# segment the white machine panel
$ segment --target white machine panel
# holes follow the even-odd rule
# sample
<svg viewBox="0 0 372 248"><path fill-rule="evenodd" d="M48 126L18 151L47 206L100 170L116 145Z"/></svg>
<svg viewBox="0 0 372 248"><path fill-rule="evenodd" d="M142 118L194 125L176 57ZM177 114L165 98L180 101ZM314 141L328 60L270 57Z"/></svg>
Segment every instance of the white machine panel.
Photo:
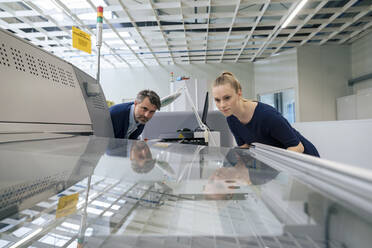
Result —
<svg viewBox="0 0 372 248"><path fill-rule="evenodd" d="M92 125L88 112L87 107L73 69L72 65L34 46L23 40L12 35L5 31L0 30L0 73L1 77L0 104L0 122L9 123L24 123L55 124Z"/></svg>

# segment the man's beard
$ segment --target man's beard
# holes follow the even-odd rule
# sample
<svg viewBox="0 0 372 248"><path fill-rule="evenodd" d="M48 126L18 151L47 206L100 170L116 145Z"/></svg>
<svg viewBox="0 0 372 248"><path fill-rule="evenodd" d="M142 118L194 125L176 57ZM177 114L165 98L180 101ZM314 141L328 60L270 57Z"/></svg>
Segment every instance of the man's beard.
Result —
<svg viewBox="0 0 372 248"><path fill-rule="evenodd" d="M149 119L144 116L137 116L136 118L138 122L142 123L140 124L145 124Z"/></svg>

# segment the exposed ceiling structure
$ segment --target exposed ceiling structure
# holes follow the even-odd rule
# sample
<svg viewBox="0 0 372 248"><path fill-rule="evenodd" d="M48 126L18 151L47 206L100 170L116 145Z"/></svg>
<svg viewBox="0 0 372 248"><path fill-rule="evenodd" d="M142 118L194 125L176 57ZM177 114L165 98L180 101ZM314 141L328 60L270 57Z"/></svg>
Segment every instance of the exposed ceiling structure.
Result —
<svg viewBox="0 0 372 248"><path fill-rule="evenodd" d="M319 45L332 44L346 44L352 42L365 33L371 31L372 21L372 0L309 0L299 13L286 28L281 28L284 22L298 4L300 0L98 0L0 0L0 26L83 69L93 69L96 65L95 35L96 31L96 6L100 5L104 7L104 23L101 67L122 67L198 63L249 62L269 57L280 52L307 44ZM92 35L92 54L88 54L72 48L71 33L73 25Z"/></svg>

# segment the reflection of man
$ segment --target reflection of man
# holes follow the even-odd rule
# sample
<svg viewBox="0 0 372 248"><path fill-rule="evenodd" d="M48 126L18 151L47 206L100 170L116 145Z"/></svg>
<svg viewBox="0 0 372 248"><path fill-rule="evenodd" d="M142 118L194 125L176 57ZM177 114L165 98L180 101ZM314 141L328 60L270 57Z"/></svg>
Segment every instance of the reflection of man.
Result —
<svg viewBox="0 0 372 248"><path fill-rule="evenodd" d="M149 90L143 90L138 93L135 101L133 102L119 104L115 105L110 108L110 113L112 121L114 132L115 138L130 139L137 139L142 132L147 121L149 121L157 110L160 110L161 105L159 96L153 91Z"/></svg>
<svg viewBox="0 0 372 248"><path fill-rule="evenodd" d="M143 141L131 141L119 139L111 139L109 143L108 148L106 151L106 155L113 156L127 158L129 157L131 165L132 170L138 173L147 173L153 169L157 160L153 159L151 151L148 145ZM128 161L127 159L122 161Z"/></svg>
<svg viewBox="0 0 372 248"><path fill-rule="evenodd" d="M138 173L147 173L153 169L155 165L155 159L152 158L152 154L151 151L146 143L142 141L138 141L133 144L130 151L130 160L132 161L131 165L133 170Z"/></svg>

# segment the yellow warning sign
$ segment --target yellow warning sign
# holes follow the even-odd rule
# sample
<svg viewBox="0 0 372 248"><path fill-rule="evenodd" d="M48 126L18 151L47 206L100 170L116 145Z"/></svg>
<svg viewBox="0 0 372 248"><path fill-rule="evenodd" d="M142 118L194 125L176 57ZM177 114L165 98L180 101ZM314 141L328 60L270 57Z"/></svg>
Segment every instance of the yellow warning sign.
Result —
<svg viewBox="0 0 372 248"><path fill-rule="evenodd" d="M56 213L56 218L60 218L65 216L70 215L76 212L76 208L78 201L79 197L79 193L74 193L76 194L73 194L59 198L59 200Z"/></svg>
<svg viewBox="0 0 372 248"><path fill-rule="evenodd" d="M72 46L75 48L88 53L91 54L91 36L83 31L75 27L72 27Z"/></svg>

